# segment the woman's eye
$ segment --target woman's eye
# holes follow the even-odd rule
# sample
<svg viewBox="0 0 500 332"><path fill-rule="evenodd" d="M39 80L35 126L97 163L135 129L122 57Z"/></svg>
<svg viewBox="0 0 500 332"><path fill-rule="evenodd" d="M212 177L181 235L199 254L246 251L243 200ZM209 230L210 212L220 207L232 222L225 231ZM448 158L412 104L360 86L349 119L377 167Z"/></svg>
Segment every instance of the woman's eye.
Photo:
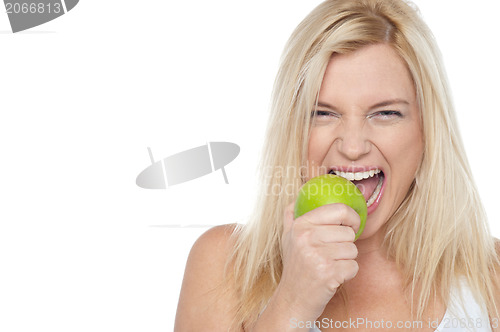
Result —
<svg viewBox="0 0 500 332"><path fill-rule="evenodd" d="M370 117L376 117L384 119L398 118L403 116L402 115L401 112L397 111L380 111L371 115Z"/></svg>
<svg viewBox="0 0 500 332"><path fill-rule="evenodd" d="M321 118L338 117L337 114L334 113L330 111L314 110L316 111L311 112L311 117Z"/></svg>

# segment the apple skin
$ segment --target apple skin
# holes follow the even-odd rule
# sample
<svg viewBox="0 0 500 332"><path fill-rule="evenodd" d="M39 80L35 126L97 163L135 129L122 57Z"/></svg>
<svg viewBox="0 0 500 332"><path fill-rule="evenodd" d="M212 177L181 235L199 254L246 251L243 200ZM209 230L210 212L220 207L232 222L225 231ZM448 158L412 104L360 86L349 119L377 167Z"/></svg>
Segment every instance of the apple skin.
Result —
<svg viewBox="0 0 500 332"><path fill-rule="evenodd" d="M360 226L358 232L356 233L355 240L359 238L365 227L367 215L367 207L365 199L361 192L351 181L339 176L331 174L325 174L311 179L301 187L295 205L294 212L295 218L299 217L308 212L320 206L333 203L342 203L347 205L354 209L360 216Z"/></svg>

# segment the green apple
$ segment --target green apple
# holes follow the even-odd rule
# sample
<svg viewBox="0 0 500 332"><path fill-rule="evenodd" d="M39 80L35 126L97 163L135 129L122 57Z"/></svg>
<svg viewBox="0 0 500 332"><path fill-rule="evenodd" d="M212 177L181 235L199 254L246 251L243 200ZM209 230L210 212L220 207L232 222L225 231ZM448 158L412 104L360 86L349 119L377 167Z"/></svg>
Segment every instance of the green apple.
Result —
<svg viewBox="0 0 500 332"><path fill-rule="evenodd" d="M360 236L366 224L367 212L367 205L364 197L360 190L350 181L342 177L331 174L326 174L311 179L301 187L295 205L295 209L294 213L296 218L322 205L334 203L342 203L347 205L354 209L360 216L360 226L355 238L356 240Z"/></svg>

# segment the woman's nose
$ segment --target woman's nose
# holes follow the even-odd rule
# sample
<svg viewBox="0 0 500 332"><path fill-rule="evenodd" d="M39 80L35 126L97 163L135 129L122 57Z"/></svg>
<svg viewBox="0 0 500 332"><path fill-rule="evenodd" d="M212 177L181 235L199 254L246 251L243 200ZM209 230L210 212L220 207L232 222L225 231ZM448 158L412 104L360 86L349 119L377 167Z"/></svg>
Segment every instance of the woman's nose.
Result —
<svg viewBox="0 0 500 332"><path fill-rule="evenodd" d="M366 130L361 123L361 125L350 124L341 126L343 128L338 128L339 130L338 136L336 139L336 147L339 152L346 158L352 161L358 160L370 152L371 148L371 144L367 136Z"/></svg>

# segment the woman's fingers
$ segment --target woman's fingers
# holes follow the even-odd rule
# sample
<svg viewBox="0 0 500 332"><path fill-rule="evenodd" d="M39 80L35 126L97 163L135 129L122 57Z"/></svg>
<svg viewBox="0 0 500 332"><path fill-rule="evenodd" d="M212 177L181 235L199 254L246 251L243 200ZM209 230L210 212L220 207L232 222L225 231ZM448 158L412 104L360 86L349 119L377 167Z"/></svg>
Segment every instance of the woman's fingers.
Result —
<svg viewBox="0 0 500 332"><path fill-rule="evenodd" d="M355 238L355 232L353 228L349 226L337 225L318 225L315 229L311 239L314 243L323 244L339 242L354 242Z"/></svg>
<svg viewBox="0 0 500 332"><path fill-rule="evenodd" d="M352 260L356 258L358 254L357 248L355 244L351 242L342 242L338 243L333 243L324 248L328 250L327 254L331 259L338 260Z"/></svg>
<svg viewBox="0 0 500 332"><path fill-rule="evenodd" d="M359 228L360 224L360 217L352 208L347 205L340 203L334 203L321 206L306 213L299 218L301 218L313 224L322 225L340 225L352 227L355 232L357 232Z"/></svg>
<svg viewBox="0 0 500 332"><path fill-rule="evenodd" d="M284 231L284 235L293 230L296 237L308 241L311 245L339 242L354 242L355 236L360 224L360 217L353 209L346 205L337 203L321 206L308 212L294 220L293 217L293 204L288 205L285 210Z"/></svg>
<svg viewBox="0 0 500 332"><path fill-rule="evenodd" d="M294 203L290 203L284 210L284 219L282 239L283 259L283 271L280 286L282 296L287 299L287 303L293 303L302 310L307 317L317 317L342 283L353 278L358 273L358 266L355 260L358 254L357 248L354 242L356 232L359 228L360 217L353 209L346 205L338 203L324 205L308 212L294 220Z"/></svg>
<svg viewBox="0 0 500 332"><path fill-rule="evenodd" d="M349 280L353 279L356 275L359 269L358 263L354 260L339 260L335 262L336 268L334 271L335 276L334 280L340 284L337 287Z"/></svg>

